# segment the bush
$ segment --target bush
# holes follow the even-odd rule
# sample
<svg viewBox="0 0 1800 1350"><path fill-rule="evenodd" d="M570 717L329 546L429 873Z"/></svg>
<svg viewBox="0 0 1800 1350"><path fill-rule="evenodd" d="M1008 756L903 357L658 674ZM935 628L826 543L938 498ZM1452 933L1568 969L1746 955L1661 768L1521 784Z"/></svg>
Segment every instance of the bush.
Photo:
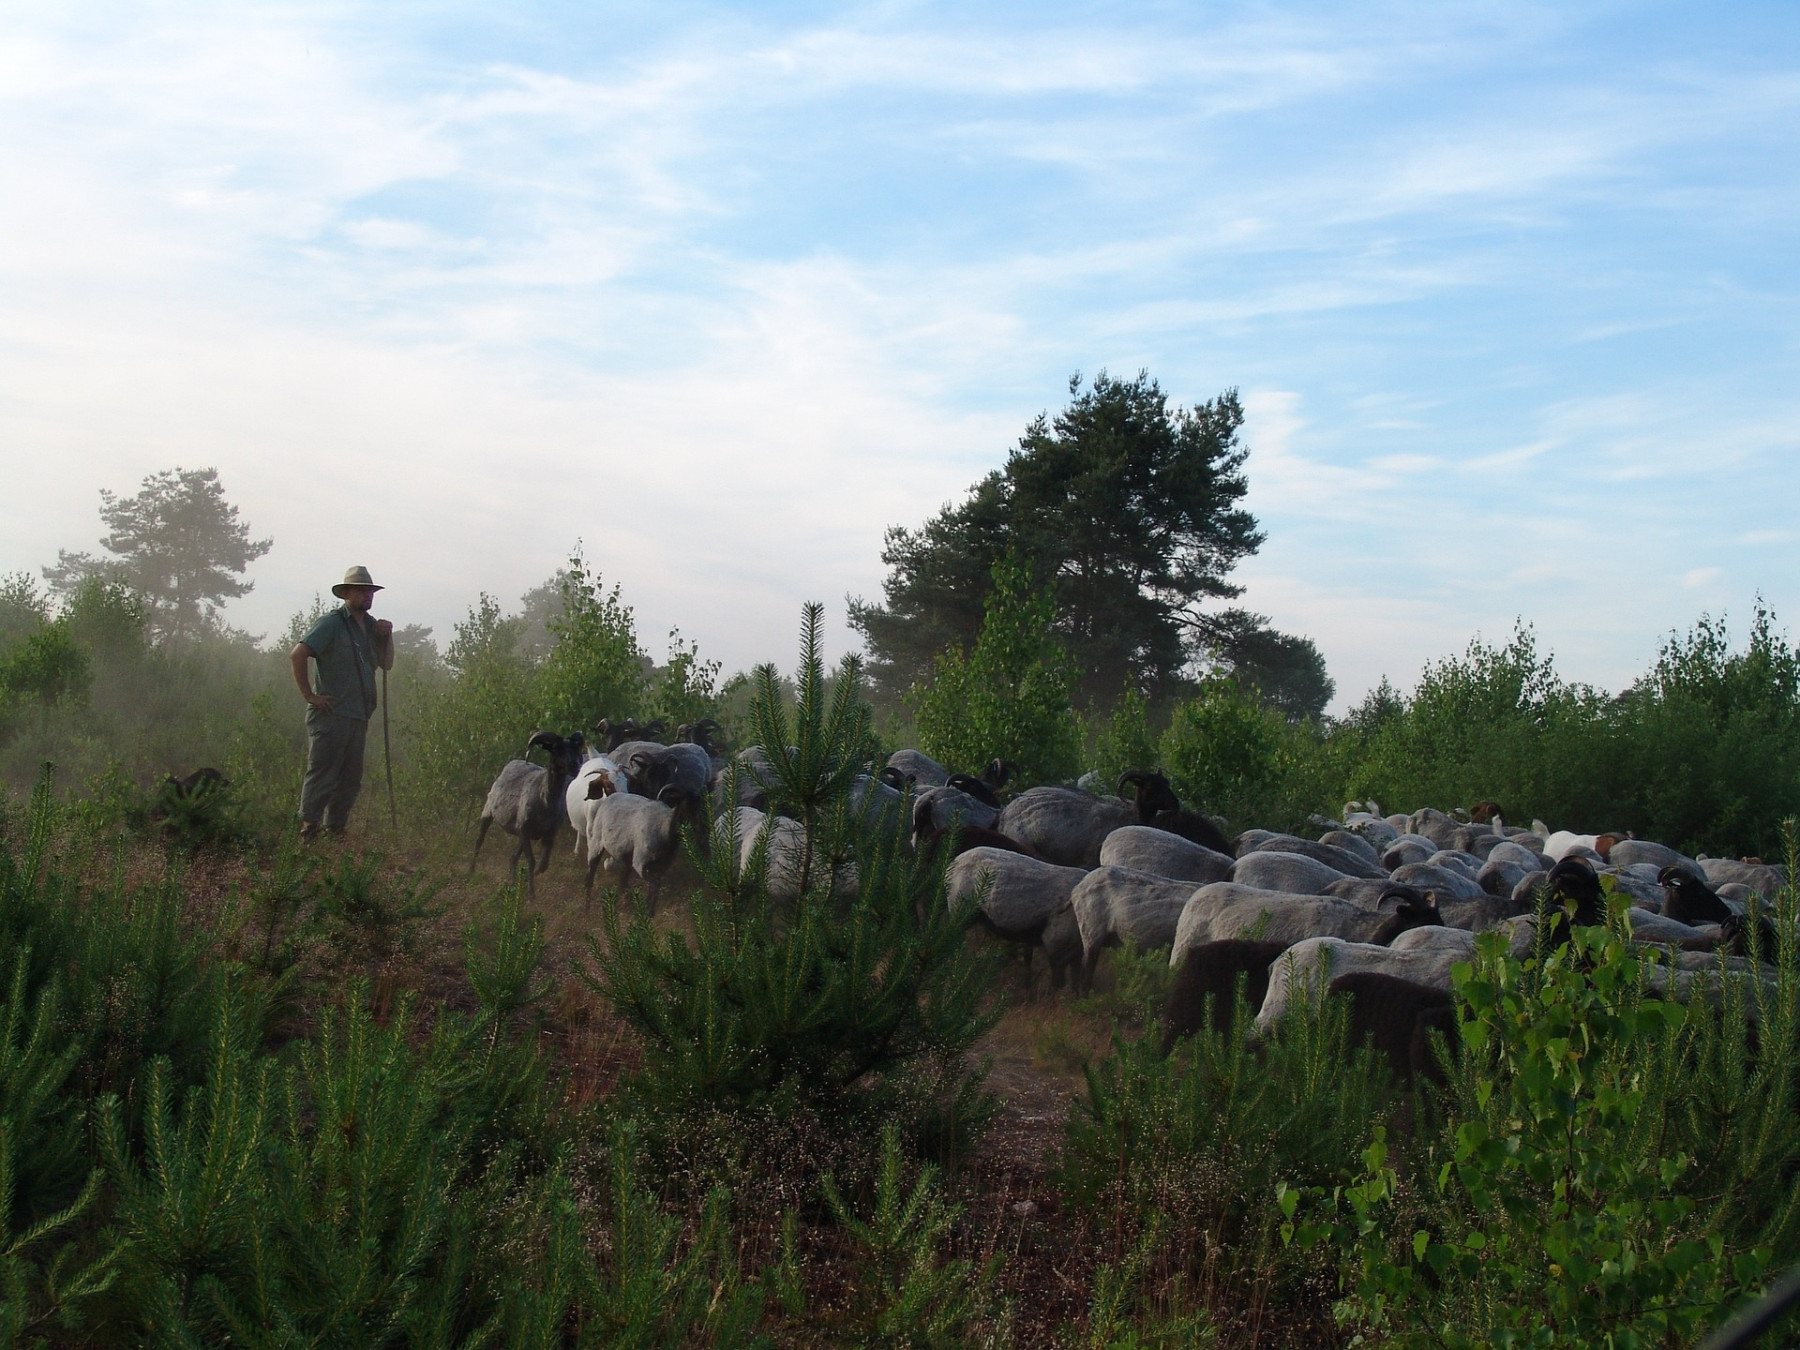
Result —
<svg viewBox="0 0 1800 1350"><path fill-rule="evenodd" d="M1294 724L1231 677L1213 675L1204 680L1194 698L1178 706L1161 743L1161 761L1178 795L1205 811L1225 816L1235 831L1252 827L1285 830L1301 827L1309 814L1328 809L1331 781L1317 731L1310 723Z"/></svg>
<svg viewBox="0 0 1800 1350"><path fill-rule="evenodd" d="M555 643L537 675L537 692L544 725L563 734L578 729L589 735L603 718L616 719L637 714L643 697L644 659L637 642L631 608L623 603L618 586L607 593L598 574L590 571L579 550L558 579L562 611L548 622Z"/></svg>
<svg viewBox="0 0 1800 1350"><path fill-rule="evenodd" d="M1087 1100L1071 1113L1059 1174L1060 1189L1113 1234L1113 1261L1128 1264L1144 1298L1182 1306L1170 1282L1180 1278L1240 1307L1253 1306L1277 1287L1291 1293L1318 1258L1288 1256L1277 1241L1277 1218L1266 1199L1283 1178L1304 1176L1320 1187L1349 1179L1357 1146L1390 1104L1385 1069L1368 1051L1349 1052L1345 1009L1335 1000L1299 1003L1258 1054L1245 1039L1255 1014L1240 999L1232 1032L1206 1027L1172 1053L1164 1048L1162 1030L1152 1021L1134 1038L1116 1037L1112 1056L1087 1068Z"/></svg>
<svg viewBox="0 0 1800 1350"><path fill-rule="evenodd" d="M1481 936L1476 962L1455 968L1463 1052L1440 1129L1426 1138L1413 1159L1391 1164L1384 1132L1375 1130L1356 1183L1332 1194L1285 1186L1278 1195L1288 1237L1302 1247L1323 1243L1340 1259L1340 1319L1389 1345L1685 1344L1800 1251L1800 1125L1794 1100L1800 1067L1800 970L1795 941L1796 895L1791 887L1778 905L1783 940L1773 981L1713 971L1714 996L1697 987L1685 1004L1658 993L1677 977L1664 956L1626 939L1624 896L1614 896L1609 927L1577 929L1570 941L1517 960L1500 932Z"/></svg>
<svg viewBox="0 0 1800 1350"><path fill-rule="evenodd" d="M1033 592L1026 566L1009 556L995 565L981 633L968 655L952 647L939 656L931 684L914 688L906 699L915 713L919 748L943 763L970 772L998 757L1018 764L1018 787L1073 780L1080 772L1082 752L1081 725L1070 704L1071 669L1052 632L1056 601L1048 589Z"/></svg>

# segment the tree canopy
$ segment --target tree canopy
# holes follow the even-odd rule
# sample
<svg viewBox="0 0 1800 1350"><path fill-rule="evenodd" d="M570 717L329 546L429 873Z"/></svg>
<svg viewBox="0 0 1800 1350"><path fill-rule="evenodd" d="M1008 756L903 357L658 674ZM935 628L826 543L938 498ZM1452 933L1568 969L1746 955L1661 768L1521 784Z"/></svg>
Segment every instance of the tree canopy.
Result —
<svg viewBox="0 0 1800 1350"><path fill-rule="evenodd" d="M272 540L253 540L236 507L227 502L215 468L185 470L178 467L146 476L137 494L125 499L102 489L101 517L109 532L101 542L112 558L59 550L58 564L42 569L53 593L67 600L92 578L122 584L144 602L152 630L161 638L190 635L217 622L224 601L250 593L254 584L241 578L250 564L270 551Z"/></svg>
<svg viewBox="0 0 1800 1350"><path fill-rule="evenodd" d="M1070 379L1070 404L1053 418L1041 413L1026 429L1004 467L976 483L963 503L947 506L917 530L896 526L887 532L882 560L889 566L882 604L853 599L849 613L870 651L872 677L885 693L897 694L927 674L936 655L951 646L967 650L979 633L994 565L1010 551L1028 568L1035 583L1055 590L1057 634L1075 667L1077 688L1087 701L1113 699L1129 684L1155 694L1178 686L1186 669L1215 657L1222 616L1202 606L1241 594L1228 573L1264 540L1253 516L1239 505L1248 487L1242 470L1248 451L1239 440L1244 415L1235 390L1189 408L1173 406L1146 371L1127 381L1101 372L1084 388L1080 375Z"/></svg>

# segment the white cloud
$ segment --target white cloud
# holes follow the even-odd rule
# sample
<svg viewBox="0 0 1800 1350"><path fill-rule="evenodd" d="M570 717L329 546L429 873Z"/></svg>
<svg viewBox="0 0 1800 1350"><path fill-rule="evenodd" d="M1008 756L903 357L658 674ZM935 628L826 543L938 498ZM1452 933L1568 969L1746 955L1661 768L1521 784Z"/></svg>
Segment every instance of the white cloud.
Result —
<svg viewBox="0 0 1800 1350"><path fill-rule="evenodd" d="M1558 243L1598 201L1651 225L1700 211L1776 221L1793 184L1780 156L1686 204L1668 155L1775 123L1797 98L1794 78L1681 67L1615 77L1517 76L1574 22L1557 10L1408 8L1300 18L990 19L883 8L789 30L755 19L671 20L660 36L542 60L428 44L399 12L343 7L42 11L9 15L0 34L0 174L31 189L0 196L0 434L13 490L0 505L0 569L35 565L94 537L96 494L173 463L216 463L253 526L278 541L238 621L270 631L354 556L401 580L385 599L445 628L480 587L510 598L548 574L577 536L638 607L652 645L672 622L733 665L789 653L798 601L876 592L882 527L921 519L999 461L1028 417L1059 402L1068 370L1147 366L1183 399L1244 387L1251 498L1272 539L1246 573L1252 603L1321 640L1346 695L1531 613L1592 679L1628 674L1648 634L1687 621L1643 577L1715 573L1700 585L1733 595L1795 572L1781 506L1800 426L1786 376L1608 362L1594 338L1711 342L1708 319L1785 310L1712 258L1708 276L1617 281ZM1720 540L1756 545L1755 563L1710 566Z"/></svg>

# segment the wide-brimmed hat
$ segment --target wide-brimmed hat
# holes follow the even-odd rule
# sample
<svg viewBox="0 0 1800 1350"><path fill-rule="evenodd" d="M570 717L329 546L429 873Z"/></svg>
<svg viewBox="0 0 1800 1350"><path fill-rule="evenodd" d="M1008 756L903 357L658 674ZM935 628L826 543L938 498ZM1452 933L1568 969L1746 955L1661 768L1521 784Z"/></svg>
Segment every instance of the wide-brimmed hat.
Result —
<svg viewBox="0 0 1800 1350"><path fill-rule="evenodd" d="M346 571L343 581L331 588L333 596L341 599L345 590L351 587L360 587L376 590L385 588L374 583L368 569L364 566L353 566Z"/></svg>

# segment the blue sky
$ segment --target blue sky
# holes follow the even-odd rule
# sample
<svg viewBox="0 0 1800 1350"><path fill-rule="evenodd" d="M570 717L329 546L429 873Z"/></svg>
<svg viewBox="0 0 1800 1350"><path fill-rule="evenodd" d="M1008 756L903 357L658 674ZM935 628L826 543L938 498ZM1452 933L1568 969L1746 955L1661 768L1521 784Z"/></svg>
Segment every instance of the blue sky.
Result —
<svg viewBox="0 0 1800 1350"><path fill-rule="evenodd" d="M1320 642L1345 700L1526 617L1569 675L1617 688L1702 611L1730 613L1739 632L1758 591L1789 621L1800 606L1800 228L1800 10L1791 5L927 6L387 5L8 6L0 27L0 322L0 571L34 567L96 539L98 495L165 466L214 464L255 530L275 539L233 621L268 633L355 560L389 583L386 611L448 631L479 589L511 601L553 570L577 540L633 606L653 652L673 624L730 667L791 656L799 602L878 593L882 528L919 521L997 464L1032 415L1062 404L1071 372L1148 370L1180 401L1238 387L1249 410L1251 500L1270 541L1242 573L1251 606Z"/></svg>

